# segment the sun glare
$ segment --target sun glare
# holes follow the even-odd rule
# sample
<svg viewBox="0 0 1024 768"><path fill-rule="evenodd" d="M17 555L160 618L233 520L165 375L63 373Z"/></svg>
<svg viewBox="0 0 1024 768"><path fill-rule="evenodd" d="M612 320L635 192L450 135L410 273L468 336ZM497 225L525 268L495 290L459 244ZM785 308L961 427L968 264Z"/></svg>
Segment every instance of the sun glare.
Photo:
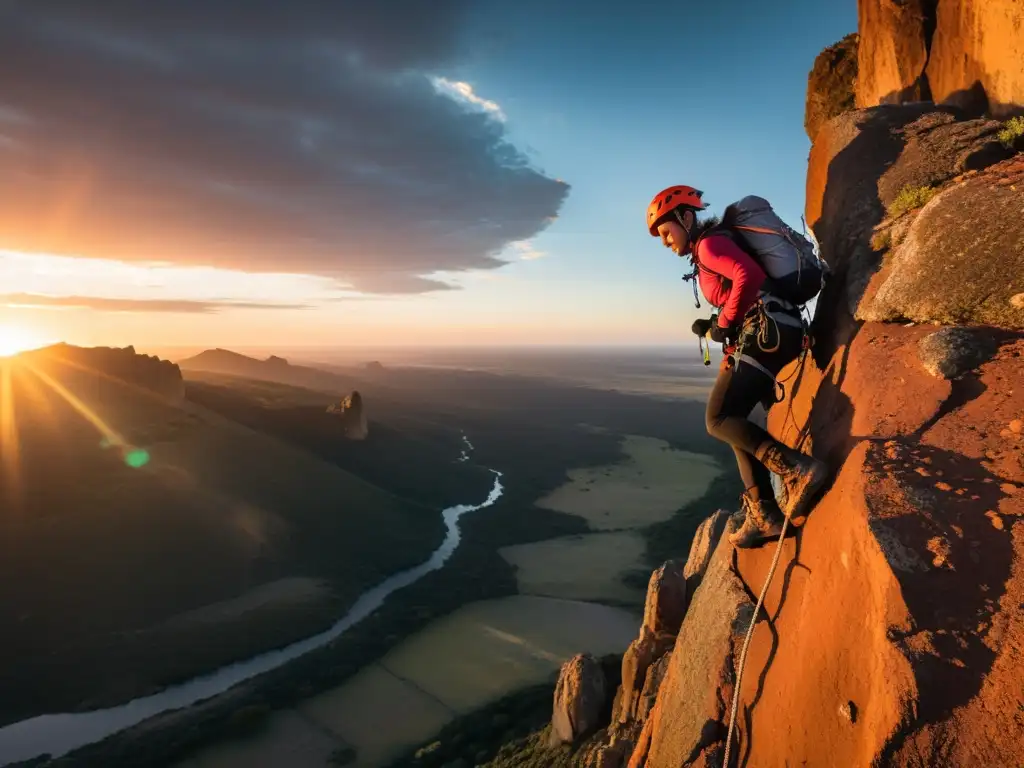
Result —
<svg viewBox="0 0 1024 768"><path fill-rule="evenodd" d="M8 324L0 324L0 357L8 357L24 351L36 348L42 345L36 335L29 330Z"/></svg>

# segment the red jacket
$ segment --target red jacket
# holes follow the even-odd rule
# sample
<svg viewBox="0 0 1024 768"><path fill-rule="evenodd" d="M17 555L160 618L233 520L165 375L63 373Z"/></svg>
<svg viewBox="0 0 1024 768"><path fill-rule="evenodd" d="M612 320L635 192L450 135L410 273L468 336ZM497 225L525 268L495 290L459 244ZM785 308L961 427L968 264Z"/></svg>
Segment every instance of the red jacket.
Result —
<svg viewBox="0 0 1024 768"><path fill-rule="evenodd" d="M718 325L723 328L738 324L748 311L755 303L766 277L765 272L753 259L727 236L719 234L711 234L700 239L697 244L696 255L698 266L698 278L701 291L707 300L719 310Z"/></svg>

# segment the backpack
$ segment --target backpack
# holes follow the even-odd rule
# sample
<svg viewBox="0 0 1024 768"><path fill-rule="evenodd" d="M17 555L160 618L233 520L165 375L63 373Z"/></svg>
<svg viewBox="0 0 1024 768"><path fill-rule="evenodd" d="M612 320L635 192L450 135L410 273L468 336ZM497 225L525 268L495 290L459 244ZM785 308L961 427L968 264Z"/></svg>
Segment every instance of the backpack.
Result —
<svg viewBox="0 0 1024 768"><path fill-rule="evenodd" d="M828 266L819 258L815 244L788 226L775 212L768 201L758 196L749 195L731 204L725 209L721 223L708 232L723 230L760 265L768 277L765 291L797 306L807 303L820 292L829 271Z"/></svg>

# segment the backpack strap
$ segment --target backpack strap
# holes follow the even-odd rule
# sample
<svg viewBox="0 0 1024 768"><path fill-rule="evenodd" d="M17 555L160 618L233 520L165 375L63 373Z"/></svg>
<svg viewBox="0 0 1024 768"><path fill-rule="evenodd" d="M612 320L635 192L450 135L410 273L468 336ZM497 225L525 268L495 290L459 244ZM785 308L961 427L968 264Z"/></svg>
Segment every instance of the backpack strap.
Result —
<svg viewBox="0 0 1024 768"><path fill-rule="evenodd" d="M732 225L734 229L742 230L762 234L773 234L785 237L785 234L776 230L769 228L760 227L745 225L737 225Z"/></svg>

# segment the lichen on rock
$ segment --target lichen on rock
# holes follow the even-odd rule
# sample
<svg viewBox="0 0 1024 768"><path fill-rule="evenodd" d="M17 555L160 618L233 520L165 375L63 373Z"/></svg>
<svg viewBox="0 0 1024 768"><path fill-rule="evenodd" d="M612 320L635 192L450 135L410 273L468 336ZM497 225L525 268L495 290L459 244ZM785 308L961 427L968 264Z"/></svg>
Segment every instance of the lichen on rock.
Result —
<svg viewBox="0 0 1024 768"><path fill-rule="evenodd" d="M989 358L997 349L996 341L988 330L976 330L960 327L947 327L927 336L919 342L919 356L926 370L932 375L939 378L953 379L974 368Z"/></svg>

